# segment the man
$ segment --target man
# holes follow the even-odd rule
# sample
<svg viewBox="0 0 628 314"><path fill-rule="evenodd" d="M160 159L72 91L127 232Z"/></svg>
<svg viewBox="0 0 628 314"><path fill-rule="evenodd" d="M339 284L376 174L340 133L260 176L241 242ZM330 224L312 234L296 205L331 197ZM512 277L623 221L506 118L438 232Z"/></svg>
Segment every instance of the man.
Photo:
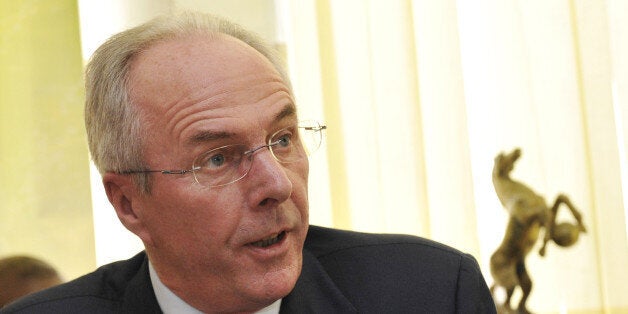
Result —
<svg viewBox="0 0 628 314"><path fill-rule="evenodd" d="M0 308L13 301L23 296L54 286L62 283L61 277L53 267L44 261L34 257L22 255L14 255L0 259Z"/></svg>
<svg viewBox="0 0 628 314"><path fill-rule="evenodd" d="M268 48L248 32L228 22L204 15L185 14L160 18L115 36L97 50L87 68L86 124L90 149L95 163L103 175L103 183L109 199L123 225L143 241L146 251L129 260L104 266L92 273L60 287L31 297L8 308L7 313L63 312L116 313L250 313L260 311L267 313L450 313L493 313L494 305L475 259L455 250L427 240L409 236L369 235L309 226L307 193L308 163L306 151L315 149L320 143L323 126L314 122L299 122L289 82L279 62Z"/></svg>

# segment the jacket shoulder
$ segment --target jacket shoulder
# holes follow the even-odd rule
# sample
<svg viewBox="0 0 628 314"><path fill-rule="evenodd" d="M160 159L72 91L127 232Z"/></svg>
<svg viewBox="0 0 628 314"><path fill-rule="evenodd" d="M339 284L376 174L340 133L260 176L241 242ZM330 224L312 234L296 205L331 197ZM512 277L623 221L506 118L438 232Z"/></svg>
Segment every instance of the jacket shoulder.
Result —
<svg viewBox="0 0 628 314"><path fill-rule="evenodd" d="M472 309L469 313L494 313L493 303L478 264L473 257L449 246L424 238L407 235L362 233L311 226L304 248L314 255L332 280L347 298L358 308L387 312L406 312L410 309L420 309L424 312L447 312L452 313L463 308Z"/></svg>
<svg viewBox="0 0 628 314"><path fill-rule="evenodd" d="M24 297L1 309L0 313L68 313L72 312L107 313L119 312L126 295L130 292L129 283L134 281L147 265L145 253L143 252L128 260L116 262L102 266L93 272L63 284Z"/></svg>
<svg viewBox="0 0 628 314"><path fill-rule="evenodd" d="M305 244L305 248L312 252L315 256L324 258L325 256L330 255L375 254L382 249L387 250L392 249L396 246L404 247L408 250L429 254L435 254L444 256L448 256L455 259L467 256L466 254L456 249L438 242L424 238L416 236L401 234L382 234L366 233L321 227L317 226L310 226L307 238ZM403 250L398 253L404 253Z"/></svg>

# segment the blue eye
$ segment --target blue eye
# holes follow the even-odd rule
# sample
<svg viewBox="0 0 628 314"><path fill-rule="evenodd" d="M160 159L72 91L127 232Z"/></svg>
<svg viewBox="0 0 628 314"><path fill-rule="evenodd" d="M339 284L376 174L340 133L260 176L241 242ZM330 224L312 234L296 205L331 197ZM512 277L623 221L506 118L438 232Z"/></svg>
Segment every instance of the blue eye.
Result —
<svg viewBox="0 0 628 314"><path fill-rule="evenodd" d="M220 167L225 163L226 159L224 155L220 154L217 154L210 157L207 164L207 167L215 168Z"/></svg>
<svg viewBox="0 0 628 314"><path fill-rule="evenodd" d="M278 146L285 147L287 147L291 145L291 138L289 134L287 134L282 136L276 141L278 144Z"/></svg>

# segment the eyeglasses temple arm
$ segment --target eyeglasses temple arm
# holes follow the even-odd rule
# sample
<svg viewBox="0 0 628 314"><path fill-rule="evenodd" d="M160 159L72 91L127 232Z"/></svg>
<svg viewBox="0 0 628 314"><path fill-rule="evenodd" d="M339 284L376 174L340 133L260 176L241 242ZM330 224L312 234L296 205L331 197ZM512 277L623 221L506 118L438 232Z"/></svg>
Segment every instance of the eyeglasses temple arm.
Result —
<svg viewBox="0 0 628 314"><path fill-rule="evenodd" d="M185 174L191 172L193 172L200 169L200 167L194 167L193 169L185 170L132 170L119 172L122 174L126 174L145 173L152 173L173 174Z"/></svg>

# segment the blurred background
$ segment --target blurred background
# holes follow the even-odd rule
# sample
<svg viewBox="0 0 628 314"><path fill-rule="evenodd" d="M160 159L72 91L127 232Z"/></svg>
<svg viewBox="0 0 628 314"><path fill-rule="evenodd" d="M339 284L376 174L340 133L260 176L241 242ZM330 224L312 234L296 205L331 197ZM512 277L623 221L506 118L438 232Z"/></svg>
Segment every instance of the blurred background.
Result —
<svg viewBox="0 0 628 314"><path fill-rule="evenodd" d="M504 237L508 214L498 201L490 179L495 155L520 147L523 153L511 175L545 197L549 207L560 192L568 195L584 217L588 231L569 249L550 244L545 258L537 254L538 246L527 256L528 267L534 286L527 307L540 313L628 313L628 240L628 1L620 0L251 0L53 0L0 0L0 237L0 256L23 253L43 258L56 266L66 279L73 279L111 261L130 257L143 248L140 242L120 225L102 190L99 175L90 164L83 124L83 67L92 53L108 36L159 15L188 9L226 16L265 37L284 55L302 118L320 119L328 124L324 147L312 157L310 175L311 223L359 231L414 234L443 242L476 256L490 285L489 259ZM558 221L574 221L565 208L560 209Z"/></svg>

